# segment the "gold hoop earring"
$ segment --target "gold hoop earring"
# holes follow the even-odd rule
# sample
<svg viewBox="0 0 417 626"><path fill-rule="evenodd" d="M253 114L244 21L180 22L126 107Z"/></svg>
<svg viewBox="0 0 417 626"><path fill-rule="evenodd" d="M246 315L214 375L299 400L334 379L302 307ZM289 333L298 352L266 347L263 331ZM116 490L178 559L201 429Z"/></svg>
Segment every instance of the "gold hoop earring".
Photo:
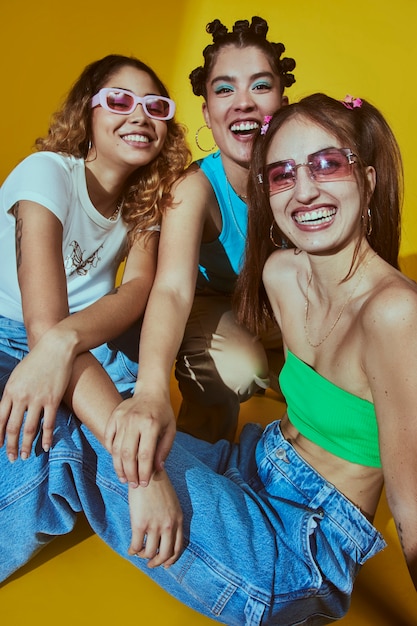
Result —
<svg viewBox="0 0 417 626"><path fill-rule="evenodd" d="M91 139L88 140L87 148L85 156L85 159L90 161L95 159L97 155L96 154L93 158L92 151L94 147L94 146Z"/></svg>
<svg viewBox="0 0 417 626"><path fill-rule="evenodd" d="M373 229L372 222L372 217L370 208L368 206L367 211L368 218L367 223L367 236L369 237L371 234Z"/></svg>
<svg viewBox="0 0 417 626"><path fill-rule="evenodd" d="M217 149L217 145L215 142L214 144L211 148L207 149L204 148L200 145L199 140L199 134L202 129L206 128L210 130L209 128L206 124L202 126L196 131L195 137L195 141L197 146L201 151L206 152L212 152L216 147Z"/></svg>
<svg viewBox="0 0 417 626"><path fill-rule="evenodd" d="M364 221L366 229L366 234L368 238L371 234L373 229L372 222L372 218L371 211L369 207L367 207L367 215L362 214L362 220Z"/></svg>
<svg viewBox="0 0 417 626"><path fill-rule="evenodd" d="M279 249L284 249L288 248L288 244L286 240L282 237L281 238L281 243L279 244L275 241L273 231L275 224L274 220L271 224L269 234L270 239L274 246Z"/></svg>

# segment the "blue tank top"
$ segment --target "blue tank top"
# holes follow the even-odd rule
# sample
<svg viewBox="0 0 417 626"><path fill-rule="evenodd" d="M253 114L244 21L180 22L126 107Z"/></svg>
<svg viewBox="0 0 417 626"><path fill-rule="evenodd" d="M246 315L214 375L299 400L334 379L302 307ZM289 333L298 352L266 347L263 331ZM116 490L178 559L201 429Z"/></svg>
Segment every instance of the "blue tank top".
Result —
<svg viewBox="0 0 417 626"><path fill-rule="evenodd" d="M280 386L287 403L288 418L301 434L326 450L348 461L372 467L381 467L377 421L373 403L347 392L326 379L288 350L285 362L279 377Z"/></svg>
<svg viewBox="0 0 417 626"><path fill-rule="evenodd" d="M220 209L222 220L222 229L217 239L208 243L202 243L200 248L199 269L197 281L197 291L208 288L221 293L230 294L233 290L243 259L247 229L247 208L245 203L241 200L227 180L219 151L196 162L204 173L212 186Z"/></svg>

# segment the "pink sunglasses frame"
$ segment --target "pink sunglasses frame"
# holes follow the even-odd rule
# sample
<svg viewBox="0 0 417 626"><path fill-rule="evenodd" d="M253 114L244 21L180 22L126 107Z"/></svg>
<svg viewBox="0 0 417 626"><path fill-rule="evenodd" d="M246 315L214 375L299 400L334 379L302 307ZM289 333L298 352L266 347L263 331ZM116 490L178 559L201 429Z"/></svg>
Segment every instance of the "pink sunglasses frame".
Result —
<svg viewBox="0 0 417 626"><path fill-rule="evenodd" d="M102 88L91 98L91 108L101 106L108 111L120 115L129 115L135 110L138 104L141 104L146 115L152 119L163 121L169 120L173 118L175 113L176 107L175 102L169 98L158 95L147 95L143 97L138 96L132 92L121 88ZM120 111L111 109L107 102L107 95L111 92L126 94L132 98L132 107L128 110ZM156 99L166 102L169 106L168 115L162 117L156 116L149 112L147 105L147 103Z"/></svg>

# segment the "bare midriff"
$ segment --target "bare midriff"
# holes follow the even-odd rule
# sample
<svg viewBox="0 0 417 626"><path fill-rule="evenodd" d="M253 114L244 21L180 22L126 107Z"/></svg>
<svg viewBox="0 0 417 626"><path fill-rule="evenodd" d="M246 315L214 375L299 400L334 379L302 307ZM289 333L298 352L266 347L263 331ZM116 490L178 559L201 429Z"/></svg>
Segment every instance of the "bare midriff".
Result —
<svg viewBox="0 0 417 626"><path fill-rule="evenodd" d="M342 493L372 522L380 497L383 485L382 469L365 466L347 461L325 450L302 435L291 423L286 413L281 420L281 430L283 435L301 457L305 459L315 470Z"/></svg>

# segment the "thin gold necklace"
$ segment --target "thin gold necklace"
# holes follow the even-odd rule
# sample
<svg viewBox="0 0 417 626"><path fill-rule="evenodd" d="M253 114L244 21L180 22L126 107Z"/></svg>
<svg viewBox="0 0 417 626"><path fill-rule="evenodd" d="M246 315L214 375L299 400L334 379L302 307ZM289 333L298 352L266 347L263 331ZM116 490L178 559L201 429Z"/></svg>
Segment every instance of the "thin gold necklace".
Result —
<svg viewBox="0 0 417 626"><path fill-rule="evenodd" d="M309 345L314 348L318 347L328 338L335 328L341 317L346 307L352 299L362 280L371 261L376 256L375 252L368 260L365 265L363 265L359 279L343 304L335 320L328 331L319 342L315 343L311 341L308 326L309 310L310 306L309 295L309 289L312 278L312 274L311 272L307 283L305 303L305 316L304 327L305 335Z"/></svg>
<svg viewBox="0 0 417 626"><path fill-rule="evenodd" d="M226 174L226 181L227 185L231 187L239 198L244 202L246 203L247 199L247 195L241 194L238 193L234 188L230 182Z"/></svg>
<svg viewBox="0 0 417 626"><path fill-rule="evenodd" d="M124 199L122 197L118 202L115 210L112 215L107 219L110 221L116 221L117 218L122 208L124 203Z"/></svg>

